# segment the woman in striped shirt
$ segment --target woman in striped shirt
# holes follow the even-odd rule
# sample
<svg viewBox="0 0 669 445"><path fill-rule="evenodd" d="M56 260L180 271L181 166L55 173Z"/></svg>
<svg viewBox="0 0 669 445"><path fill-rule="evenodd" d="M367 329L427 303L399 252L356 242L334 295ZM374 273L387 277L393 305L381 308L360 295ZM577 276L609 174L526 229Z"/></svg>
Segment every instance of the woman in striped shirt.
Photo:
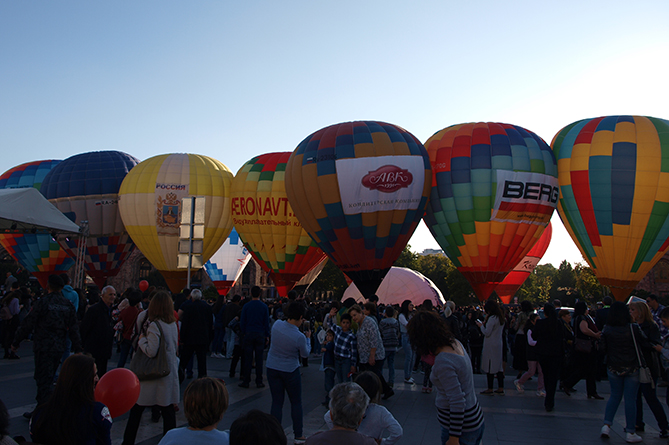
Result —
<svg viewBox="0 0 669 445"><path fill-rule="evenodd" d="M407 329L411 344L415 346L417 354L422 355L432 354L436 356L431 376L431 380L437 392L435 403L438 411L438 419L441 425L441 434L442 444L477 445L481 443L484 429L483 413L475 393L471 362L461 343L452 335L443 319L433 312L420 311L408 322Z"/></svg>

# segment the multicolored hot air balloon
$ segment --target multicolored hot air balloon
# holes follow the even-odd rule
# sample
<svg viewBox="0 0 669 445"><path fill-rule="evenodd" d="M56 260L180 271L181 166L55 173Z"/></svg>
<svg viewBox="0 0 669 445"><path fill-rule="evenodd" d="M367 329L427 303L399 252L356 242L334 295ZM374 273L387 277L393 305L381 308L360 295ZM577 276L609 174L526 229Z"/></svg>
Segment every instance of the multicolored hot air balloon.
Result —
<svg viewBox="0 0 669 445"><path fill-rule="evenodd" d="M46 287L49 274L65 272L74 265L74 261L49 234L27 234L0 234L0 244L20 265L37 278L42 288ZM58 160L44 160L25 163L11 169L0 176L0 189L32 187L40 190L43 181L49 171L61 161Z"/></svg>
<svg viewBox="0 0 669 445"><path fill-rule="evenodd" d="M177 264L182 198L194 196L205 198L205 222L202 259L203 263L209 260L225 241L232 229L232 220L230 212L230 189L233 176L229 169L218 160L197 154L165 154L150 158L138 164L125 178L119 192L119 211L128 232L146 258L161 272L172 292L177 292L186 286L187 278L187 269L178 269Z"/></svg>
<svg viewBox="0 0 669 445"><path fill-rule="evenodd" d="M103 286L107 277L116 275L124 262L134 249L135 245L125 229L118 210L118 194L121 183L128 172L138 163L137 159L125 153L117 151L101 151L75 155L61 162L50 171L42 182L41 193L62 212L77 224L88 220L89 234L86 240L86 246L84 263L88 274L98 286ZM76 259L78 238L65 238L58 241L70 256Z"/></svg>
<svg viewBox="0 0 669 445"><path fill-rule="evenodd" d="M609 116L578 121L562 129L554 138L552 147L558 162L560 197L558 209L561 218L569 233L602 285L608 286L617 300L624 301L637 284L650 270L669 248L669 121L650 117L636 116Z"/></svg>
<svg viewBox="0 0 669 445"><path fill-rule="evenodd" d="M255 259L264 270L268 272L280 296L285 297L288 291L317 264L325 259L325 254L319 249L300 224L286 195L285 176L286 164L291 155L290 152L264 154L253 158L242 166L233 179L231 197L233 222L243 241Z"/></svg>
<svg viewBox="0 0 669 445"><path fill-rule="evenodd" d="M495 291L504 304L509 304L511 299L534 270L545 253L551 241L552 235L552 225L550 222L538 241L534 245L527 254L509 273L502 282L495 287Z"/></svg>
<svg viewBox="0 0 669 445"><path fill-rule="evenodd" d="M226 295L233 286L243 271L245 267L251 258L251 256L241 240L237 232L233 227L232 231L224 243L209 260L205 263L204 268L220 295Z"/></svg>
<svg viewBox="0 0 669 445"><path fill-rule="evenodd" d="M428 198L432 176L432 171L425 148L412 134L397 126L383 122L362 121L337 124L319 130L301 142L291 156L286 169L286 193L299 221L316 243L344 273L350 277L365 296L374 294L387 272L403 250L422 217Z"/></svg>
<svg viewBox="0 0 669 445"><path fill-rule="evenodd" d="M448 127L434 134L425 144L434 172L430 199L425 217L426 225L447 255L468 280L480 300L486 300L506 275L528 252L544 231L557 204L558 195L556 162L550 147L536 134L517 126L498 123L469 123Z"/></svg>

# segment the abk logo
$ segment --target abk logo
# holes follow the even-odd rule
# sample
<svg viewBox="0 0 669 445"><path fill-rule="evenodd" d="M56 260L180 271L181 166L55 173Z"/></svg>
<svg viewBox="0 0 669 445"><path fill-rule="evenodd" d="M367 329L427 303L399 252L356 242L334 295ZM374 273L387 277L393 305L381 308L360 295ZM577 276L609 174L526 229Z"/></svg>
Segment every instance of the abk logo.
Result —
<svg viewBox="0 0 669 445"><path fill-rule="evenodd" d="M372 190L378 190L387 193L391 193L403 188L408 187L413 181L413 175L406 169L402 169L394 165L386 165L370 172L362 178L362 185Z"/></svg>

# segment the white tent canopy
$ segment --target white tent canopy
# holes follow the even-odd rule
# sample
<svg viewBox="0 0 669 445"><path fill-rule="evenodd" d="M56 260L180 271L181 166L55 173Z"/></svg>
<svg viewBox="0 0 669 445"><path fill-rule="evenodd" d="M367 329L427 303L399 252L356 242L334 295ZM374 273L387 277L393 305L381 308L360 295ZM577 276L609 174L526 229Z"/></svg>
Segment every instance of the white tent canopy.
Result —
<svg viewBox="0 0 669 445"><path fill-rule="evenodd" d="M391 267L389 271L377 290L376 294L379 298L379 304L400 304L405 300L410 300L416 305L422 304L426 299L430 299L434 305L443 305L445 300L441 292L431 280L418 272L407 268L397 267ZM342 301L352 297L358 302L364 302L364 298L353 282L344 293Z"/></svg>
<svg viewBox="0 0 669 445"><path fill-rule="evenodd" d="M0 190L0 233L42 233L65 234L79 234L80 227L69 219L47 200L43 196L37 189L31 187L27 188L7 189Z"/></svg>

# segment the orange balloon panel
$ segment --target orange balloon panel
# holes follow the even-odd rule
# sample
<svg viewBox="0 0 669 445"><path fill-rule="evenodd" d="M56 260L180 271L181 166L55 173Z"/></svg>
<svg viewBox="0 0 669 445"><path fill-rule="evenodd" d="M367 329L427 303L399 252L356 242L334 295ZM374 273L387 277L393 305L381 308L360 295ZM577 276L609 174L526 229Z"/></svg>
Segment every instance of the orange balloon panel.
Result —
<svg viewBox="0 0 669 445"><path fill-rule="evenodd" d="M552 225L550 223L539 239L528 253L514 268L504 279L504 280L495 287L495 291L504 304L509 304L511 299L533 271L545 253L550 243L552 236Z"/></svg>

